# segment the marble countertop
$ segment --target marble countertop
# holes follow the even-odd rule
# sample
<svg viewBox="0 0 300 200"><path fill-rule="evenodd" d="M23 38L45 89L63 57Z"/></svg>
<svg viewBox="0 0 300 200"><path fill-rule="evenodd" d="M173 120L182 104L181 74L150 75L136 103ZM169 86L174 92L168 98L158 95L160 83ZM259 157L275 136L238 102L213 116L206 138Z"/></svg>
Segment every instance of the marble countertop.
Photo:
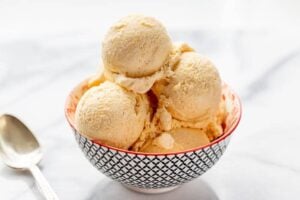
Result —
<svg viewBox="0 0 300 200"><path fill-rule="evenodd" d="M259 26L228 28L230 24L226 23L216 26L217 20L208 17L210 27L199 21L185 26L183 18L177 24L165 15L157 11L152 14L165 20L173 40L187 41L199 52L208 56L215 62L223 79L241 95L243 106L243 115L240 125L234 134L226 152L219 162L204 175L172 192L155 196L139 194L128 190L101 174L84 158L64 117L64 105L66 97L72 88L86 77L96 72L100 65L100 42L107 27L117 17L95 19L93 4L82 8L92 11L77 24L71 18L77 19L76 14L81 4L77 3L71 10L71 16L64 18L65 22L73 21L66 28L56 15L52 18L40 10L32 13L28 10L21 12L22 8L31 7L22 3L13 4L3 1L4 7L0 7L0 24L2 28L0 34L0 112L13 114L21 118L37 136L43 147L44 156L40 164L43 173L62 200L123 199L202 199L242 200L265 199L279 200L286 199L298 199L300 195L300 161L298 153L300 152L299 94L300 80L300 48L299 31L293 27L299 20L290 21L288 15L280 21L283 26L287 25L284 20L289 21L290 28L263 28L264 24L270 24L271 19L260 22ZM0 163L0 200L23 200L42 199L30 174L26 172L17 172ZM11 11L19 11L26 16L24 20L11 17ZM92 27L97 20L104 24L99 31ZM113 7L107 1L103 1L107 8ZM41 9L45 9L48 5L37 4ZM176 1L175 9L180 9L180 4ZM33 18L39 14L45 18L39 19ZM121 14L132 11L128 7ZM176 12L171 9L170 15L175 16ZM288 12L294 17L293 9ZM242 20L251 20L245 16ZM148 5L144 0L142 5ZM51 10L57 4L52 4ZM58 12L63 12L61 6ZM191 12L193 18L196 12ZM83 23L90 20L90 24ZM58 22L53 25L53 20ZM45 25L48 21L50 26Z"/></svg>

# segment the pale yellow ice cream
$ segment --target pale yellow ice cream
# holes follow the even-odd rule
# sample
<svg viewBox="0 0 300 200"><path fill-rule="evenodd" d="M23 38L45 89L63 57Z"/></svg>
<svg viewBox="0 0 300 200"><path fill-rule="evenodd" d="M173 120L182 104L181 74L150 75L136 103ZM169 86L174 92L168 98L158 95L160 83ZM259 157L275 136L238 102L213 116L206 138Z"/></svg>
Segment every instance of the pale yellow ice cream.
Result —
<svg viewBox="0 0 300 200"><path fill-rule="evenodd" d="M95 87L93 86L97 86L99 85L107 80L105 77L103 72L101 72L103 71L99 72L91 77L88 81L88 88Z"/></svg>
<svg viewBox="0 0 300 200"><path fill-rule="evenodd" d="M228 115L228 113L225 99L221 99L221 102L220 102L218 111L215 117L213 117L209 124L205 127L205 129L206 133L210 140L211 141L212 141L219 137L223 134L223 131L225 124L226 119Z"/></svg>
<svg viewBox="0 0 300 200"><path fill-rule="evenodd" d="M176 142L183 147L184 150L190 149L206 145L210 143L210 141L206 134L206 132L200 129L184 128L178 128L170 131L170 133Z"/></svg>
<svg viewBox="0 0 300 200"><path fill-rule="evenodd" d="M225 102L222 98L221 100L216 114L211 116L206 119L197 121L184 121L173 118L170 112L167 111L165 107L161 107L156 110L155 116L152 121L152 122L157 129L157 130L164 131L170 131L171 129L184 128L191 128L204 130L208 136L211 141L215 139L223 134L223 128L222 126L228 114L226 107Z"/></svg>
<svg viewBox="0 0 300 200"><path fill-rule="evenodd" d="M126 90L114 83L107 81L97 86L95 86L89 89L81 98L76 109L75 118L76 127L79 132L85 136L95 141L105 144L120 148L127 149L136 141L142 132L145 124L149 116L149 104L147 96L133 93Z"/></svg>
<svg viewBox="0 0 300 200"><path fill-rule="evenodd" d="M180 57L180 55L184 52L193 51L193 50L190 46L185 43L174 43L166 61L162 67L157 71L154 74L142 77L129 77L123 74L113 72L107 69L105 69L103 74L106 79L114 82L129 90L131 90L138 93L143 93L141 94L148 92L156 81L168 78L168 77L172 76L173 72L172 69L175 64L179 61Z"/></svg>
<svg viewBox="0 0 300 200"><path fill-rule="evenodd" d="M193 52L193 49L186 44L182 43L174 45L170 58L174 58L170 61L172 68L173 74L157 82L152 89L156 95L158 102L158 106L155 110L155 114L151 122L151 129L143 134L133 146L133 150L139 150L144 144L148 144L150 149L158 148L156 143L153 145L149 145L149 141L156 137L161 133L166 131L171 133L174 130L181 130L180 128L188 128L183 130L199 130L203 134L211 141L223 134L222 123L226 115L224 102L221 101L221 80L217 70L214 66L208 59ZM177 143L181 144L181 138L178 138ZM187 140L192 138L187 136ZM184 150L187 147L182 146ZM197 143L197 138L193 138L196 140ZM182 141L185 143L188 141Z"/></svg>
<svg viewBox="0 0 300 200"><path fill-rule="evenodd" d="M112 80L126 88L141 93L145 93L153 84L157 80L161 79L164 75L163 68L168 60L169 55L172 49L172 45L171 40L165 28L159 21L154 18L141 15L130 15L123 18L111 27L104 39L102 47L102 57L104 66L108 72L106 73L108 79ZM142 77L142 81L138 79Z"/></svg>
<svg viewBox="0 0 300 200"><path fill-rule="evenodd" d="M206 132L200 129L182 128L176 128L178 129L174 129L169 132L165 132L160 135L154 139L150 142L146 143L141 149L140 151L142 152L153 153L168 153L181 151L203 146L208 144L211 142L206 134Z"/></svg>
<svg viewBox="0 0 300 200"><path fill-rule="evenodd" d="M168 123L173 119L190 123L199 123L205 125L217 114L221 98L221 80L218 71L209 59L194 52L185 52L180 55L180 59L178 63L174 68L174 74L168 79L162 80L156 83L152 88L159 100L159 109L157 113L158 117L164 121L168 121L164 124L161 124L162 127L166 127L168 131L172 126Z"/></svg>
<svg viewBox="0 0 300 200"><path fill-rule="evenodd" d="M127 77L126 76L122 74L114 73L108 70L104 70L104 75L106 79L114 82L129 90L139 93L143 94L149 91L155 82L158 80L165 78L169 72L171 71L166 68L162 68L162 69L149 76L141 77L137 78Z"/></svg>
<svg viewBox="0 0 300 200"><path fill-rule="evenodd" d="M165 28L159 21L154 18L141 15L130 15L123 18L111 27L109 31L106 35L103 42L102 58L106 68L113 72L124 74L129 77L141 77L150 75L159 70L165 62L172 48L172 44Z"/></svg>
<svg viewBox="0 0 300 200"><path fill-rule="evenodd" d="M144 147L142 147L140 151L142 152L151 153L168 153L182 151L183 149L183 147L177 143L170 133L163 133L162 134L155 138L154 140L148 141Z"/></svg>
<svg viewBox="0 0 300 200"><path fill-rule="evenodd" d="M79 101L75 115L76 128L83 135L97 142L124 149L152 153L166 153L182 151L206 145L223 134L223 124L227 115L225 103L221 98L221 79L217 70L212 62L207 58L198 54L188 45L184 43L173 43L163 25L154 18L141 15L130 15L122 19L112 26L106 35L102 44L102 57L104 70L92 77L88 83L88 89Z"/></svg>

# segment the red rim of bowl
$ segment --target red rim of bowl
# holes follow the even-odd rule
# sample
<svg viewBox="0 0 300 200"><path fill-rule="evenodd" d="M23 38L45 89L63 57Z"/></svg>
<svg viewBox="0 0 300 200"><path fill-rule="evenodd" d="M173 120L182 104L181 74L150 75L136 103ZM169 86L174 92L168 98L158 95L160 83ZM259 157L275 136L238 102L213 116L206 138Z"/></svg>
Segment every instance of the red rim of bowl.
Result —
<svg viewBox="0 0 300 200"><path fill-rule="evenodd" d="M71 121L68 114L68 108L67 110L70 101L72 100L71 95L76 91L79 86L83 86L89 79L89 78L77 85L71 92L68 96L66 100L65 107L64 112L65 110L65 116L71 128L83 137L95 144L102 146L106 148L121 152L128 154L146 156L158 156L175 155L189 153L197 151L213 145L223 140L232 134L239 124L242 114L242 106L241 101L238 95L230 88L230 91L236 96L234 97L238 99L239 115L237 121L233 124L229 130L224 133L218 138L206 145L182 151L177 152L165 153L151 153L139 152L122 149L104 144L97 142L94 141L87 138L81 134L76 130L75 125Z"/></svg>

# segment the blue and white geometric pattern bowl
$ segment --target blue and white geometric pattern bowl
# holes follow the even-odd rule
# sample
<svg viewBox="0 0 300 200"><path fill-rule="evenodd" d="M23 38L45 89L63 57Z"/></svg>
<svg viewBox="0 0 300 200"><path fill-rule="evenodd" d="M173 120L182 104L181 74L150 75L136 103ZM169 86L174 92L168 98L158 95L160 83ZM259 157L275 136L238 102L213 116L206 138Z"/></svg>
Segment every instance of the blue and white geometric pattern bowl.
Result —
<svg viewBox="0 0 300 200"><path fill-rule="evenodd" d="M96 143L88 139L82 135L75 129L74 122L74 115L78 101L83 93L87 90L87 81L84 81L73 90L67 100L65 110L68 121L74 132L77 143L90 163L100 171L112 179L117 181L123 184L127 187L136 191L147 193L159 193L171 190L182 184L192 180L200 176L213 166L219 159L225 151L230 139L232 133L238 125L241 117L241 103L237 96L227 85L223 84L223 94L229 114L226 121L223 135L208 145L185 151L166 154L152 154L129 151Z"/></svg>

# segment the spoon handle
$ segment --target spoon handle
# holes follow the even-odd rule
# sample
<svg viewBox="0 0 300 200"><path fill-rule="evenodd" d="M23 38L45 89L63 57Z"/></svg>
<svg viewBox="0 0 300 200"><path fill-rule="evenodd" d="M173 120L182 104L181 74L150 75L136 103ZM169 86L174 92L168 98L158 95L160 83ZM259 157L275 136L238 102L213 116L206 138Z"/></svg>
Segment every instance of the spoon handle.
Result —
<svg viewBox="0 0 300 200"><path fill-rule="evenodd" d="M35 165L34 165L29 168L29 169L31 172L37 183L38 187L40 191L44 196L46 200L59 200L57 196L53 190L44 176L41 172L39 168Z"/></svg>

